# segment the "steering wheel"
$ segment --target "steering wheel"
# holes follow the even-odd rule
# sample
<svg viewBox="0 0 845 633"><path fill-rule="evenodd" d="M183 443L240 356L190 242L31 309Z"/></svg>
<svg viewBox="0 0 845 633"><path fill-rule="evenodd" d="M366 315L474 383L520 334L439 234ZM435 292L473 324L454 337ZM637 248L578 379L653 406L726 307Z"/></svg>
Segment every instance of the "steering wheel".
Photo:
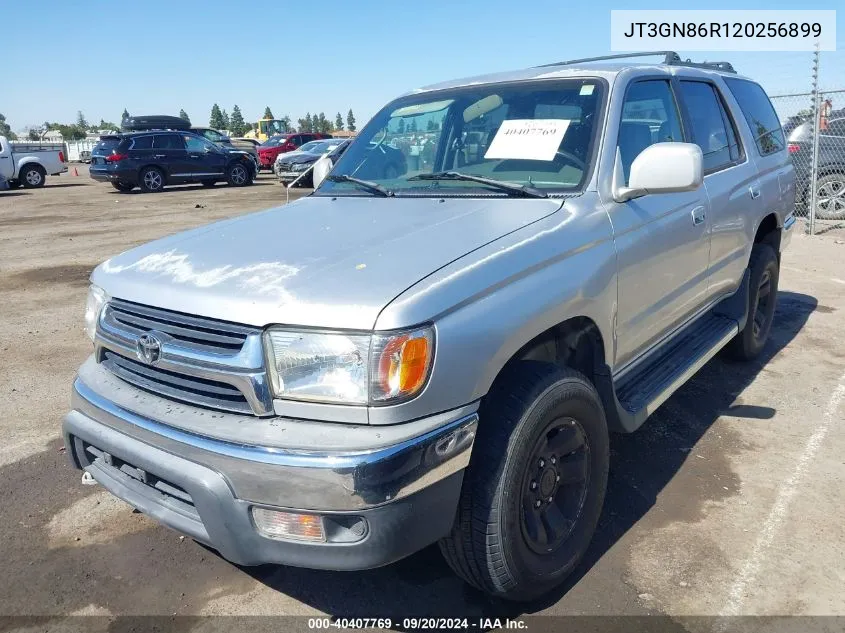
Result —
<svg viewBox="0 0 845 633"><path fill-rule="evenodd" d="M557 150L555 155L559 155L568 160L577 167L583 170L586 170L586 163L582 159L575 155L569 152L562 150Z"/></svg>

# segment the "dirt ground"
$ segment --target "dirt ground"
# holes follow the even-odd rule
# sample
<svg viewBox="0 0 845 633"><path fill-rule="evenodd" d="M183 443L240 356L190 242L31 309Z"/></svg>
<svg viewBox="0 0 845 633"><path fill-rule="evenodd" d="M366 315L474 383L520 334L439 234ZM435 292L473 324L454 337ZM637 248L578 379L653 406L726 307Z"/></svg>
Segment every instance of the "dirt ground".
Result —
<svg viewBox="0 0 845 633"><path fill-rule="evenodd" d="M4 439L0 457L0 615L43 615L58 623L66 615L149 615L258 614L415 617L423 616L628 615L638 616L845 615L845 426L845 334L845 233L836 230L812 238L797 231L783 262L774 332L761 360L745 365L714 359L662 407L637 433L613 438L610 488L599 530L587 558L567 585L541 602L517 606L491 602L453 577L434 546L389 568L357 573L335 573L280 567L239 568L129 508L98 487L83 486L61 450L60 421L66 411L74 372L91 350L81 325L88 274L97 263L136 244L210 221L283 204L285 191L267 175L246 189L179 187L156 195L120 194L89 179L83 166L78 174L49 178L47 188L0 193L0 427ZM845 618L827 622L841 631ZM715 620L686 628L711 628Z"/></svg>

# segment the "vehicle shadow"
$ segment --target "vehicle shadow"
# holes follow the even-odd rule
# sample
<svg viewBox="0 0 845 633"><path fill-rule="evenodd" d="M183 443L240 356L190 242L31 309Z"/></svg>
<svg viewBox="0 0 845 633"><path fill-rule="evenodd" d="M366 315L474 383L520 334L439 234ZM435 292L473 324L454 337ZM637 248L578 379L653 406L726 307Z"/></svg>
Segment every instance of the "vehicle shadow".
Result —
<svg viewBox="0 0 845 633"><path fill-rule="evenodd" d="M48 181L45 185L45 187L50 188L75 187L84 186L88 186L94 183L92 182L87 182L65 183L52 183Z"/></svg>
<svg viewBox="0 0 845 633"><path fill-rule="evenodd" d="M20 196L24 196L32 194L28 191L4 191L0 193L0 199L5 197Z"/></svg>
<svg viewBox="0 0 845 633"><path fill-rule="evenodd" d="M434 545L404 560L380 569L353 573L329 572L274 566L243 568L244 572L271 588L336 617L391 617L395 623L405 617L424 616L461 617L515 617L544 610L559 602L579 583L590 582L588 574L620 539L649 512L661 492L695 452L695 447L714 422L724 415L757 419L771 419L777 412L765 403L736 403L738 397L763 368L795 338L817 306L817 300L811 296L792 292L780 292L771 338L759 359L748 363L730 361L718 356L705 366L635 433L611 437L611 467L606 500L597 532L583 561L563 585L542 599L532 603L512 603L490 599L454 577ZM701 507L716 496L729 496L721 484L734 476L725 458L711 460L720 485L710 488L706 485L696 486L686 492L697 499L686 499L684 505Z"/></svg>

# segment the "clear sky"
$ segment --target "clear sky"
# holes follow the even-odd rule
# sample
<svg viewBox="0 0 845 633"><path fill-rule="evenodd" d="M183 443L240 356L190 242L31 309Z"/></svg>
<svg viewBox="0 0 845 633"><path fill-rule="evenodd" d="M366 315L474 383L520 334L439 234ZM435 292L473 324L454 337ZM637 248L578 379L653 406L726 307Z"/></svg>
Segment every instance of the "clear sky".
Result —
<svg viewBox="0 0 845 633"><path fill-rule="evenodd" d="M0 109L14 131L46 121L72 122L81 109L89 122L118 121L125 106L133 114L177 114L183 107L195 124L207 124L213 102L230 111L238 103L247 121L256 121L268 104L278 118L288 113L294 122L308 112L324 112L332 121L336 112L355 111L359 127L388 100L414 87L452 78L610 53L610 10L614 8L673 9L837 9L837 53L822 53L822 87L845 88L845 4L840 0L820 0L808 3L795 0L691 0L680 5L674 0L629 3L605 0L430 0L408 3L377 0L302 2L150 1L140 4L91 0L35 3L4 1L0 12L2 63ZM741 73L757 78L771 94L805 92L810 88L811 53L688 53L694 59L729 59Z"/></svg>

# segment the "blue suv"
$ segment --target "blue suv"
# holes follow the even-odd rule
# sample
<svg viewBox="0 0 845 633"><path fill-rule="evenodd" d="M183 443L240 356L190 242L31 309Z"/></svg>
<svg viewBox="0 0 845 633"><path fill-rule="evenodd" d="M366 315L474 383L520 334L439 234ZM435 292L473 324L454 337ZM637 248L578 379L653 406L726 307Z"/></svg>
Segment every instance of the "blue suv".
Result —
<svg viewBox="0 0 845 633"><path fill-rule="evenodd" d="M232 186L243 186L252 184L257 171L255 162L249 153L213 143L198 135L183 131L156 130L104 136L92 151L90 175L94 180L111 183L117 191L126 192L138 187L144 192L159 192L167 185L197 183L210 187L223 180Z"/></svg>

